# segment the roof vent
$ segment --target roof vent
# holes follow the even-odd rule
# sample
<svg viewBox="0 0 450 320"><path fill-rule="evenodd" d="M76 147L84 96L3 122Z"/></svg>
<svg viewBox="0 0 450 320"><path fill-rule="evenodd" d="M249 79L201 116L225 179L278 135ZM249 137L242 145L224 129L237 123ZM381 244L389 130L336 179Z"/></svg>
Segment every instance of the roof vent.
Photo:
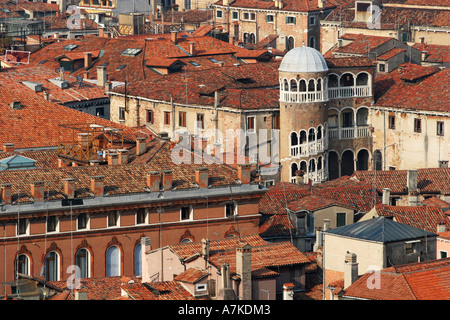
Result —
<svg viewBox="0 0 450 320"><path fill-rule="evenodd" d="M21 110L22 108L21 102L16 100L15 100L11 102L10 105L13 110Z"/></svg>
<svg viewBox="0 0 450 320"><path fill-rule="evenodd" d="M35 82L29 81L23 81L22 83L31 89L35 92L42 92L43 88L43 84Z"/></svg>
<svg viewBox="0 0 450 320"><path fill-rule="evenodd" d="M59 78L54 78L56 79L49 79L50 82L62 89L65 89L69 87L69 83L68 82L64 80L60 80Z"/></svg>

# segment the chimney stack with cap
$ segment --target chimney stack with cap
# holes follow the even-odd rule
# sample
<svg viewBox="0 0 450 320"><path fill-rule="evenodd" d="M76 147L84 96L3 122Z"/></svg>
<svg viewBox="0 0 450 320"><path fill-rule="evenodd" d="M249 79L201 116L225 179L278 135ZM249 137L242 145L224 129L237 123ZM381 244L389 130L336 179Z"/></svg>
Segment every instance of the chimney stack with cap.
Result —
<svg viewBox="0 0 450 320"><path fill-rule="evenodd" d="M172 188L172 170L165 170L164 172L163 170L162 184L163 190L166 191L171 190Z"/></svg>
<svg viewBox="0 0 450 320"><path fill-rule="evenodd" d="M236 249L236 274L241 278L240 288L239 292L242 297L242 300L252 300L252 290L251 267L251 245L247 244L240 243Z"/></svg>
<svg viewBox="0 0 450 320"><path fill-rule="evenodd" d="M1 190L2 200L3 204L8 205L9 205L12 203L11 190L11 184L7 183L5 183L1 185Z"/></svg>
<svg viewBox="0 0 450 320"><path fill-rule="evenodd" d="M345 256L344 269L344 289L348 288L348 287L358 279L358 267L357 258L356 254L353 253L347 252Z"/></svg>
<svg viewBox="0 0 450 320"><path fill-rule="evenodd" d="M91 190L94 194L95 197L102 196L104 195L104 176L95 176L91 177Z"/></svg>
<svg viewBox="0 0 450 320"><path fill-rule="evenodd" d="M33 198L35 202L43 201L44 199L44 181L36 181L31 183L31 195Z"/></svg>
<svg viewBox="0 0 450 320"><path fill-rule="evenodd" d="M418 198L419 198L418 181L418 172L415 168L414 170L408 170L407 173L407 178L408 196L408 200L409 206L417 206L419 201Z"/></svg>
<svg viewBox="0 0 450 320"><path fill-rule="evenodd" d="M14 152L15 147L14 143L4 143L3 146L3 152Z"/></svg>
<svg viewBox="0 0 450 320"><path fill-rule="evenodd" d="M208 183L208 168L204 167L200 167L202 168L197 168L195 171L195 181L199 187L200 188L207 188L209 184Z"/></svg>
<svg viewBox="0 0 450 320"><path fill-rule="evenodd" d="M390 190L389 188L385 188L383 189L382 200L382 204L387 205L391 204L390 203Z"/></svg>
<svg viewBox="0 0 450 320"><path fill-rule="evenodd" d="M238 178L241 182L243 184L248 184L250 183L251 175L251 165L249 164L239 164L238 167Z"/></svg>
<svg viewBox="0 0 450 320"><path fill-rule="evenodd" d="M157 171L151 171L147 173L147 187L151 192L155 192L160 191L161 179L161 173Z"/></svg>
<svg viewBox="0 0 450 320"><path fill-rule="evenodd" d="M68 199L73 199L75 194L75 183L73 178L67 178L65 179L64 180L64 192L66 195Z"/></svg>
<svg viewBox="0 0 450 320"><path fill-rule="evenodd" d="M87 69L91 66L92 62L92 52L85 52L84 55L84 68Z"/></svg>

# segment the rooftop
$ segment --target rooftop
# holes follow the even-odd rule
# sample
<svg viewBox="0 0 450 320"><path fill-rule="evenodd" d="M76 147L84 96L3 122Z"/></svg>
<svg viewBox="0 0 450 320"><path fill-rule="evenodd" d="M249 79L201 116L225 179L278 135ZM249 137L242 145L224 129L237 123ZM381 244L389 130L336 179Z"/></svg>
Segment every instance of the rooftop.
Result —
<svg viewBox="0 0 450 320"><path fill-rule="evenodd" d="M411 240L428 236L436 236L436 234L416 228L406 224L400 223L384 217L380 217L351 224L325 231L325 233L367 241L386 243L401 241Z"/></svg>

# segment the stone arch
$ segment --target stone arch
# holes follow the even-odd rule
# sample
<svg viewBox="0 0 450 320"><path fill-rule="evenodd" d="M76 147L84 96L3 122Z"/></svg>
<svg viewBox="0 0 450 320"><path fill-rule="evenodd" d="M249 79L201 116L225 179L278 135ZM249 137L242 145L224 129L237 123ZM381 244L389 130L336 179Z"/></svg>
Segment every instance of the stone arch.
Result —
<svg viewBox="0 0 450 320"><path fill-rule="evenodd" d="M369 161L370 155L368 150L364 148L358 151L357 154L356 170L363 171L367 171L369 168Z"/></svg>
<svg viewBox="0 0 450 320"><path fill-rule="evenodd" d="M335 151L331 150L333 151L329 151L328 156L328 165L329 179L331 180L339 178L340 174L339 163L339 154Z"/></svg>
<svg viewBox="0 0 450 320"><path fill-rule="evenodd" d="M354 172L354 154L353 150L347 149L342 153L341 160L341 176L349 176L353 174Z"/></svg>
<svg viewBox="0 0 450 320"><path fill-rule="evenodd" d="M340 86L343 87L351 87L355 85L355 76L353 73L349 72L345 72L345 73L341 75L340 80Z"/></svg>
<svg viewBox="0 0 450 320"><path fill-rule="evenodd" d="M335 88L339 87L340 79L339 75L332 73L331 72L328 76L328 86L331 88Z"/></svg>

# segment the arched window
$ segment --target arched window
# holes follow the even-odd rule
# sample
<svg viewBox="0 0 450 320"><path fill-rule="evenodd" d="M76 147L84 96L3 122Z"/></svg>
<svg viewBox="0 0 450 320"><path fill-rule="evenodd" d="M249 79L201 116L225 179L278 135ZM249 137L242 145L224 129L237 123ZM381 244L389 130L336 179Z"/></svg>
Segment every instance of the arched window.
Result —
<svg viewBox="0 0 450 320"><path fill-rule="evenodd" d="M298 145L298 139L297 134L296 132L292 132L291 135L291 146L295 146Z"/></svg>
<svg viewBox="0 0 450 320"><path fill-rule="evenodd" d="M76 254L76 264L80 269L80 277L83 278L88 278L90 277L89 258L89 253L87 249L81 248L83 249L78 250Z"/></svg>
<svg viewBox="0 0 450 320"><path fill-rule="evenodd" d="M116 246L112 246L107 249L106 256L106 276L120 276L120 249Z"/></svg>
<svg viewBox="0 0 450 320"><path fill-rule="evenodd" d="M314 92L315 90L315 84L314 79L310 79L312 80L309 80L308 87L308 91L310 92Z"/></svg>
<svg viewBox="0 0 450 320"><path fill-rule="evenodd" d="M297 85L297 81L294 79L293 78L290 82L290 90L294 92L297 92L298 88Z"/></svg>
<svg viewBox="0 0 450 320"><path fill-rule="evenodd" d="M300 144L305 144L307 141L307 137L306 132L307 131L304 130L300 131Z"/></svg>
<svg viewBox="0 0 450 320"><path fill-rule="evenodd" d="M308 134L308 142L310 142L315 141L316 137L315 136L315 132L314 128L310 128Z"/></svg>
<svg viewBox="0 0 450 320"><path fill-rule="evenodd" d="M306 92L307 90L306 81L302 79L301 81L300 79L299 87L299 91L302 92Z"/></svg>
<svg viewBox="0 0 450 320"><path fill-rule="evenodd" d="M329 81L328 79L328 84L330 88L338 87L339 85L339 80L338 76L334 74L330 74L328 77Z"/></svg>
<svg viewBox="0 0 450 320"><path fill-rule="evenodd" d="M293 49L294 47L294 43L295 41L293 36L289 36L287 37L286 38L286 51L289 51Z"/></svg>
<svg viewBox="0 0 450 320"><path fill-rule="evenodd" d="M30 275L30 262L29 257L25 254L20 254L17 258L15 262L15 267L16 273L22 273L20 274Z"/></svg>
<svg viewBox="0 0 450 320"><path fill-rule="evenodd" d="M322 91L322 80L319 78L317 81L317 87L316 85L317 91Z"/></svg>
<svg viewBox="0 0 450 320"><path fill-rule="evenodd" d="M309 46L309 47L314 48L315 48L315 38L314 36L310 37Z"/></svg>
<svg viewBox="0 0 450 320"><path fill-rule="evenodd" d="M318 157L317 164L317 169L318 171L322 169L322 165L323 159L320 155L320 157Z"/></svg>
<svg viewBox="0 0 450 320"><path fill-rule="evenodd" d="M53 251L47 254L45 258L45 280L48 281L58 281L59 279L59 257L57 253Z"/></svg>
<svg viewBox="0 0 450 320"><path fill-rule="evenodd" d="M287 80L285 79L284 78L283 83L284 91L289 91L289 85Z"/></svg>
<svg viewBox="0 0 450 320"><path fill-rule="evenodd" d="M249 36L249 43L254 44L256 43L256 38L254 33L250 33Z"/></svg>
<svg viewBox="0 0 450 320"><path fill-rule="evenodd" d="M363 73L358 74L358 75L356 79L356 85L359 86L364 86L368 85L369 77L369 75L368 74L363 72Z"/></svg>
<svg viewBox="0 0 450 320"><path fill-rule="evenodd" d="M291 178L295 178L296 176L297 170L298 172L298 167L297 163L293 162L292 164L291 162Z"/></svg>
<svg viewBox="0 0 450 320"><path fill-rule="evenodd" d="M308 172L315 172L316 170L316 164L315 159L310 159L309 161Z"/></svg>
<svg viewBox="0 0 450 320"><path fill-rule="evenodd" d="M188 238L184 238L183 241L182 239L180 243L191 243L192 241L192 240Z"/></svg>
<svg viewBox="0 0 450 320"><path fill-rule="evenodd" d="M323 128L320 124L317 129L317 140L320 140L322 137L322 132Z"/></svg>
<svg viewBox="0 0 450 320"><path fill-rule="evenodd" d="M349 86L354 86L354 77L353 75L349 73L346 73L342 75L340 81L340 85L344 87Z"/></svg>
<svg viewBox="0 0 450 320"><path fill-rule="evenodd" d="M136 277L140 277L142 274L142 247L140 243L138 244L137 244L134 250L134 273Z"/></svg>
<svg viewBox="0 0 450 320"><path fill-rule="evenodd" d="M243 36L243 41L244 43L248 43L249 41L249 34L248 33L244 33Z"/></svg>

